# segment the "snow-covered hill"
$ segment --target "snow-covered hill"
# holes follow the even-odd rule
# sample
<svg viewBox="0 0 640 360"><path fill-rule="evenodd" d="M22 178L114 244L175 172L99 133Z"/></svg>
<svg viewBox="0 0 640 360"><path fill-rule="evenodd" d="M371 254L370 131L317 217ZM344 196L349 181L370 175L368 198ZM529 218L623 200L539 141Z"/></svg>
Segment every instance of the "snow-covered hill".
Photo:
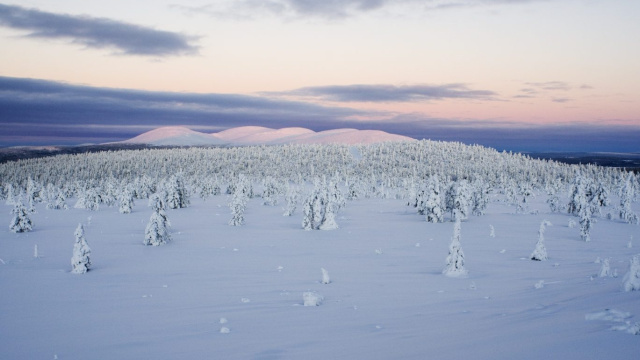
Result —
<svg viewBox="0 0 640 360"><path fill-rule="evenodd" d="M349 144L368 144L394 141L416 141L409 137L376 130L339 129L316 132L312 130L297 127L277 129L255 126L246 126L233 128L216 133L208 134L191 130L185 127L172 126L158 128L142 134L131 139L120 142L127 144L146 144L159 146L163 145L186 146L219 145L264 145L287 144L328 144L332 143Z"/></svg>
<svg viewBox="0 0 640 360"><path fill-rule="evenodd" d="M163 127L152 130L127 140L120 142L127 144L146 144L160 146L166 145L181 146L190 146L223 145L225 142L216 137L203 133L191 130L185 127L175 126L168 127Z"/></svg>

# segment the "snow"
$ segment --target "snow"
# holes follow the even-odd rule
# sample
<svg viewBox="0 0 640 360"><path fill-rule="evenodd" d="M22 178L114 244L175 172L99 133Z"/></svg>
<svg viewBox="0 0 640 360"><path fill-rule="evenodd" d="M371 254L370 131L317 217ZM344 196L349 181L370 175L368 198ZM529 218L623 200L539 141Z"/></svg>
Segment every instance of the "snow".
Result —
<svg viewBox="0 0 640 360"><path fill-rule="evenodd" d="M309 129L297 127L274 129L257 126L246 126L238 127L211 134L202 133L179 126L169 126L155 129L119 143L132 144L146 144L158 146L168 145L177 146L207 146L230 145L265 145L288 144L328 144L332 143L349 144L368 144L392 141L416 141L411 138L376 130L338 129L316 132Z"/></svg>
<svg viewBox="0 0 640 360"><path fill-rule="evenodd" d="M602 218L591 231L591 242L580 241L579 229L561 225L548 228L544 237L550 261L540 262L528 260L541 221L547 219L556 224L568 224L569 214L550 213L542 195L528 205L540 214L515 214L515 207L491 201L484 216L470 216L461 226L468 278L450 278L442 274L454 223L428 223L401 199L365 199L349 202L339 215L340 228L333 231L302 231L300 210L290 217L283 217L278 207L263 206L259 198L249 199L243 227L228 226L230 196L218 195L204 201L194 196L189 208L166 210L172 222L172 242L160 247L143 246L144 230L153 209L138 200L131 214L120 214L117 207L102 206L94 213L83 209L49 210L37 203L33 231L13 234L5 225L0 231L0 358L5 359L292 359L434 359L445 358L470 359L634 359L640 351L640 342L635 335L640 315L640 291L624 292L621 278L593 278L601 266L592 261L597 257L610 259L611 269L626 274L635 249L626 247L630 237L640 238L640 226ZM72 275L69 260L74 242L74 230L78 223L84 223L86 240L92 245L92 270L81 276ZM323 298L321 306L304 306L306 291ZM333 276L330 286L319 283L320 268L329 269ZM10 207L2 205L6 225L10 221ZM495 226L495 238L488 235L489 224ZM32 257L37 243L39 258Z"/></svg>
<svg viewBox="0 0 640 360"><path fill-rule="evenodd" d="M168 127L162 127L146 132L131 139L120 142L120 143L131 144L146 144L158 146L168 145L175 146L209 146L222 145L226 143L218 138L207 134L191 130L185 127L177 126L170 126Z"/></svg>

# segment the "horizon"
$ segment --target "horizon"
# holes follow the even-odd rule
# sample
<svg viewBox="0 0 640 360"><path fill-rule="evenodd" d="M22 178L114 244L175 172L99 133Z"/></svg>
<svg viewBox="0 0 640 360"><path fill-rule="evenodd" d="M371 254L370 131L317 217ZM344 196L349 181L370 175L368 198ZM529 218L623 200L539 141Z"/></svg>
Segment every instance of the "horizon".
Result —
<svg viewBox="0 0 640 360"><path fill-rule="evenodd" d="M125 140L161 126L184 126L192 130L211 133L242 126L261 126L270 128L301 127L316 131L344 128L378 130L419 139L459 142L518 152L640 152L640 51L631 35L640 33L640 25L633 17L640 9L640 4L623 1L502 1L492 0L388 1L355 0L316 3L297 0L272 0L263 2L215 0L202 2L170 1L134 3L117 0L106 6L95 0L79 2L32 0L27 7L16 1L0 1L0 44L11 56L0 58L0 147L96 144Z"/></svg>

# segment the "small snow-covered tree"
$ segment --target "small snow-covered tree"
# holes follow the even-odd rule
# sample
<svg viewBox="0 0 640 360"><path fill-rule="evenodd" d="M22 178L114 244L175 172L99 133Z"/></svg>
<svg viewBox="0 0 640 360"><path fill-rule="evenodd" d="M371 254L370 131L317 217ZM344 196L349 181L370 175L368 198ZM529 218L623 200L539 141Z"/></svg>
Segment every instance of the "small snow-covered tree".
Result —
<svg viewBox="0 0 640 360"><path fill-rule="evenodd" d="M610 265L609 262L609 258L604 258L606 259L602 260L601 268L599 272L599 277L610 277L611 275Z"/></svg>
<svg viewBox="0 0 640 360"><path fill-rule="evenodd" d="M262 197L263 199L263 205L271 206L275 206L277 203L277 197L279 193L279 189L278 184L274 178L270 176L264 178L262 183L263 187Z"/></svg>
<svg viewBox="0 0 640 360"><path fill-rule="evenodd" d="M456 216L456 220L454 224L454 229L448 255L446 259L446 265L443 271L443 274L450 277L456 277L465 276L468 272L464 265L465 265L465 257L460 243L461 233L461 216Z"/></svg>
<svg viewBox="0 0 640 360"><path fill-rule="evenodd" d="M292 216L297 208L298 199L300 194L300 190L295 186L291 184L287 184L287 187L285 197L286 208L284 209L283 216Z"/></svg>
<svg viewBox="0 0 640 360"><path fill-rule="evenodd" d="M559 212L563 210L563 205L560 199L559 193L562 186L562 181L558 178L552 181L547 187L547 193L548 197L546 201L549 207L552 212Z"/></svg>
<svg viewBox="0 0 640 360"><path fill-rule="evenodd" d="M47 208L49 209L64 210L68 209L68 205L66 203L66 198L63 191L59 189L58 189L54 199L53 199L47 204Z"/></svg>
<svg viewBox="0 0 640 360"><path fill-rule="evenodd" d="M540 261L544 261L548 259L546 249L544 243L544 234L546 227L553 225L547 220L543 220L540 226L538 233L538 240L535 248L533 252L530 257L531 260Z"/></svg>
<svg viewBox="0 0 640 360"><path fill-rule="evenodd" d="M74 207L80 209L84 209L92 211L98 211L100 202L101 202L100 191L99 189L92 187L80 193Z"/></svg>
<svg viewBox="0 0 640 360"><path fill-rule="evenodd" d="M516 212L520 214L527 212L528 208L529 199L533 194L533 189L530 183L526 181L524 181L518 184L518 196L519 200L517 204Z"/></svg>
<svg viewBox="0 0 640 360"><path fill-rule="evenodd" d="M623 282L623 287L625 291L640 291L640 255L635 255L630 261L630 267L628 273L624 275Z"/></svg>
<svg viewBox="0 0 640 360"><path fill-rule="evenodd" d="M119 196L119 212L122 214L126 214L131 213L134 203L134 195L132 190L127 187L127 188L123 189Z"/></svg>
<svg viewBox="0 0 640 360"><path fill-rule="evenodd" d="M27 232L32 230L33 225L32 221L29 216L29 212L22 202L20 194L17 199L14 201L15 203L13 210L12 209L13 216L9 226L10 231L16 233Z"/></svg>
<svg viewBox="0 0 640 360"><path fill-rule="evenodd" d="M84 228L82 224L79 224L75 231L75 241L73 251L73 255L71 259L72 270L70 272L78 274L83 274L90 270L91 264L90 256L91 254L91 250L88 245L85 238L84 233Z"/></svg>
<svg viewBox="0 0 640 360"><path fill-rule="evenodd" d="M331 282L329 274L327 270L323 268L321 268L322 276L322 284L328 284Z"/></svg>
<svg viewBox="0 0 640 360"><path fill-rule="evenodd" d="M152 194L149 200L149 205L153 211L148 224L145 230L145 237L143 243L145 245L159 246L168 242L172 239L168 229L171 225L165 212L164 194Z"/></svg>

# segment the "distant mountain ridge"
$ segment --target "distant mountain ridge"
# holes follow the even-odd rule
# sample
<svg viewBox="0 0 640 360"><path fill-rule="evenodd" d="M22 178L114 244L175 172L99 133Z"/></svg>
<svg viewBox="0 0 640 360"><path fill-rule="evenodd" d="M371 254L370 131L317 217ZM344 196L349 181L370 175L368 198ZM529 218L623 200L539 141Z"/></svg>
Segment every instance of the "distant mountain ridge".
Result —
<svg viewBox="0 0 640 360"><path fill-rule="evenodd" d="M246 126L233 128L216 133L207 134L179 126L159 127L130 139L119 142L117 144L143 144L157 146L209 146L232 145L267 145L290 144L328 144L332 143L347 144L368 144L392 141L417 141L412 138L376 130L337 129L318 132L308 129L296 127L277 129L255 126Z"/></svg>

